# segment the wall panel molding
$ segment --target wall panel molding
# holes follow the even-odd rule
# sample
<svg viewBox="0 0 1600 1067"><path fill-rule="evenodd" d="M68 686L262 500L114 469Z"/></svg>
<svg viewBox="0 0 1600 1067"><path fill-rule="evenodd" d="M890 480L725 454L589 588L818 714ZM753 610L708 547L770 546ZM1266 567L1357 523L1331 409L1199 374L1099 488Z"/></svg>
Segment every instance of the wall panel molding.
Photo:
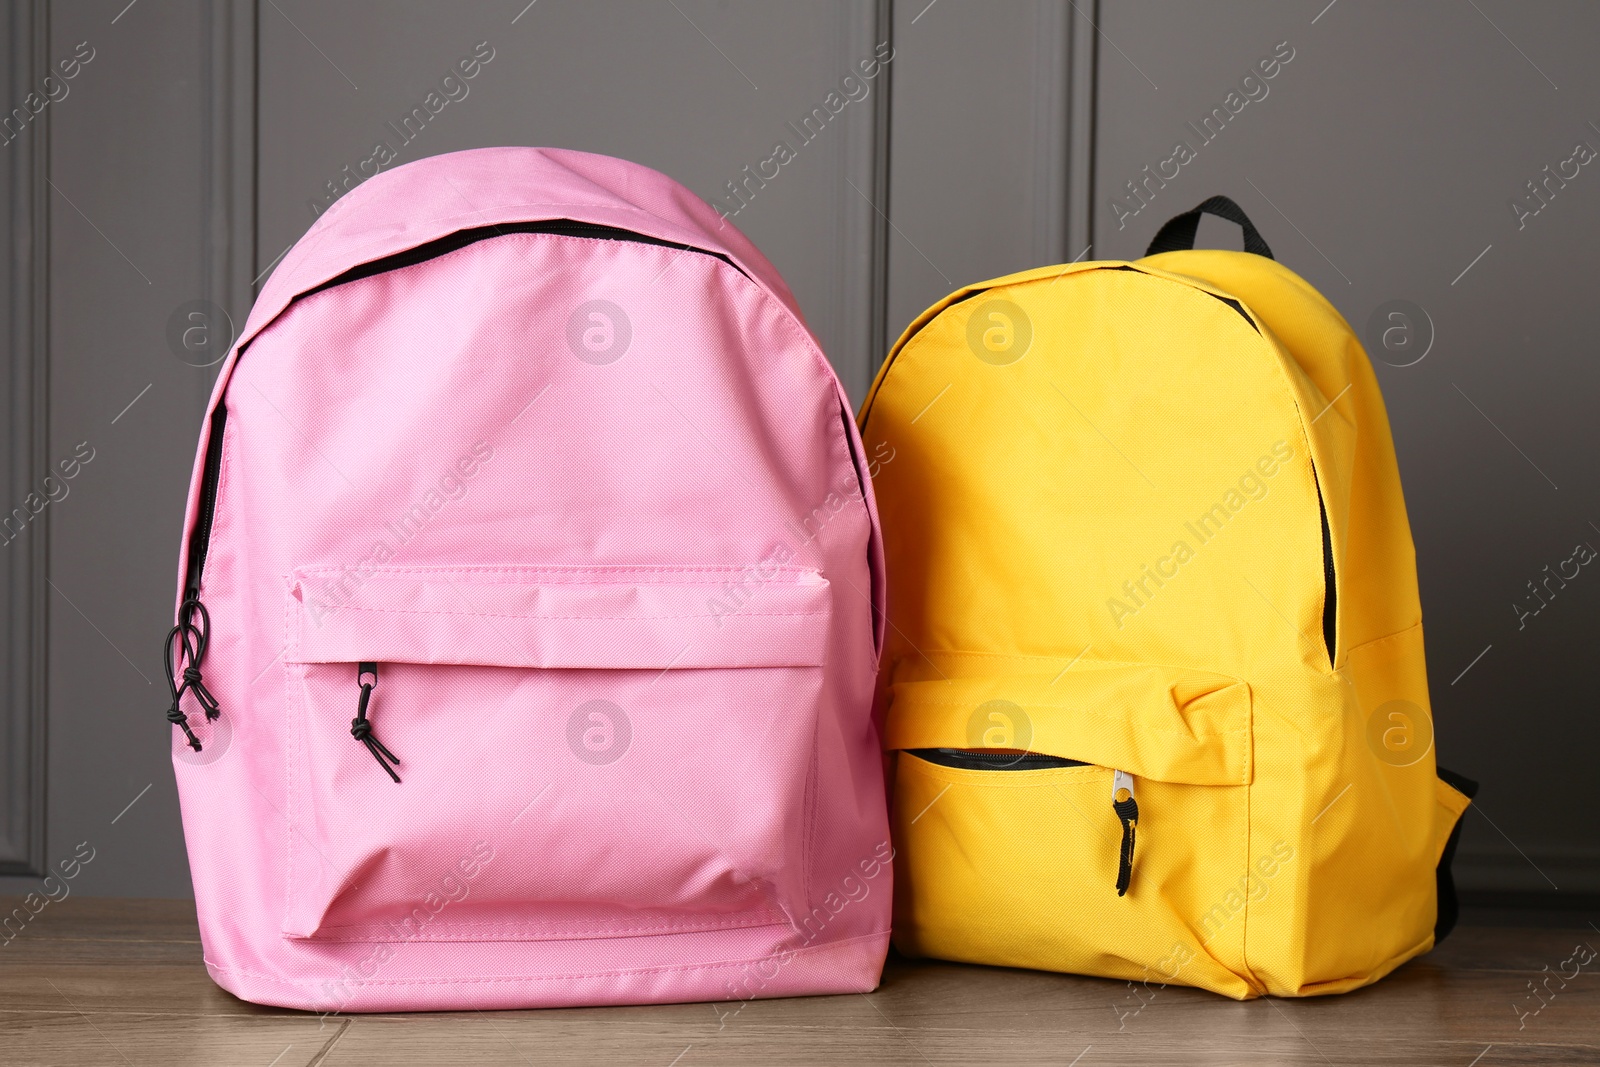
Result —
<svg viewBox="0 0 1600 1067"><path fill-rule="evenodd" d="M201 119L201 227L200 272L203 299L222 309L229 321L221 327L229 332L229 342L242 328L256 294L256 96L258 3L254 0L230 0L201 7L203 101ZM200 379L198 403L204 406L218 367Z"/></svg>
<svg viewBox="0 0 1600 1067"><path fill-rule="evenodd" d="M1033 199L1033 261L1040 263L1063 262L1074 254L1068 250L1068 217L1069 209L1071 40L1075 28L1070 9L1065 3L1043 2L1035 5L1032 159L1034 173L1030 191Z"/></svg>
<svg viewBox="0 0 1600 1067"><path fill-rule="evenodd" d="M1094 194L1098 44L1099 0L1075 0L1067 34L1067 100L1065 124L1066 161L1064 219L1065 245L1060 261L1096 258L1093 207Z"/></svg>
<svg viewBox="0 0 1600 1067"><path fill-rule="evenodd" d="M871 98L871 109L849 123L840 163L836 247L839 253L834 295L839 337L847 339L843 350L830 353L849 394L858 401L863 398L893 337L887 317L890 119L892 68L888 76L880 77ZM892 0L867 0L841 5L840 56L845 68L872 53L880 42L892 41Z"/></svg>
<svg viewBox="0 0 1600 1067"><path fill-rule="evenodd" d="M4 225L7 256L2 268L9 372L0 382L5 407L2 518L10 519L18 508L26 518L4 528L0 585L5 589L0 657L0 740L0 875L41 875L44 869L46 797L46 647L48 507L34 515L26 502L47 462L48 398L47 363L49 210L48 158L50 106L29 118L26 127L0 148L0 181L9 210ZM48 3L37 0L6 5L4 107L29 110L24 102L50 70Z"/></svg>
<svg viewBox="0 0 1600 1067"><path fill-rule="evenodd" d="M956 286L1035 267L1065 262L1084 254L1091 240L1098 4L1091 0L1031 0L1026 4L952 5L902 0L896 11L896 47L890 177L893 225L889 233L891 326L897 329Z"/></svg>
<svg viewBox="0 0 1600 1067"><path fill-rule="evenodd" d="M1034 262L1042 264L1094 258L1092 249L1095 69L1098 37L1098 0L1040 0L1035 9L1036 28L1033 91L1034 122L1033 163Z"/></svg>

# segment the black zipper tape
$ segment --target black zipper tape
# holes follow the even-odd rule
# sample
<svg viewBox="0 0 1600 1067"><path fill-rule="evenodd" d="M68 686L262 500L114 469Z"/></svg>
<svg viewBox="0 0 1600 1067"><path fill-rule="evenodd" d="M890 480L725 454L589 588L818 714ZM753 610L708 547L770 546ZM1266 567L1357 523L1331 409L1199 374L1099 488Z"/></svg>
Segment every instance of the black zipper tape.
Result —
<svg viewBox="0 0 1600 1067"><path fill-rule="evenodd" d="M210 419L210 431L202 476L199 511L190 543L185 584L185 599L197 599L213 523L227 416L226 402L220 400Z"/></svg>
<svg viewBox="0 0 1600 1067"><path fill-rule="evenodd" d="M1337 648L1337 585L1330 525L1326 505L1313 462L1313 475L1318 497L1321 526L1325 596L1323 614L1323 635L1331 669L1337 670L1336 652Z"/></svg>
<svg viewBox="0 0 1600 1067"><path fill-rule="evenodd" d="M460 230L406 250L359 265L295 297L299 300L340 285L411 266L437 258L483 240L515 234L547 234L599 240L609 240L668 247L714 257L744 274L728 255L689 245L685 245L616 227L561 219L526 222L506 223Z"/></svg>
<svg viewBox="0 0 1600 1067"><path fill-rule="evenodd" d="M938 765L962 769L1004 771L1033 770L1089 766L1087 763L1039 753L1028 752L969 750L948 748L906 749L913 756Z"/></svg>

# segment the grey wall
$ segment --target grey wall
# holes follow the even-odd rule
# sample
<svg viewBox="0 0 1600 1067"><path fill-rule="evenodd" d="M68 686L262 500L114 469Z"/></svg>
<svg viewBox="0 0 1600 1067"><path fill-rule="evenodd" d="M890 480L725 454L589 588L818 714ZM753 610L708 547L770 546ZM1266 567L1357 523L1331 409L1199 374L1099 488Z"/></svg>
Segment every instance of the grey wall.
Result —
<svg viewBox="0 0 1600 1067"><path fill-rule="evenodd" d="M1600 589L1586 568L1522 627L1512 605L1581 541L1600 542L1595 494L1593 304L1580 295L1600 226L1600 162L1586 167L1520 230L1507 201L1581 139L1600 147L1600 77L1586 53L1600 34L1600 9L1578 3L1160 2L1153 0L843 0L805 4L689 1L315 4L307 0L53 4L11 0L0 82L10 107L83 40L95 56L0 156L7 197L4 327L11 349L0 473L9 508L85 441L95 456L5 551L0 782L0 873L36 870L88 839L98 850L78 889L117 895L187 895L187 869L170 767L159 644L168 623L181 508L213 356L169 342L169 324L200 312L216 347L245 316L254 286L315 217L310 202L359 159L478 41L496 50L464 99L447 105L398 160L485 144L552 144L626 156L670 173L714 202L891 33L896 56L885 73L734 217L787 277L854 397L860 398L888 342L920 310L958 284L1053 261L1136 256L1162 220L1217 191L1236 197L1285 261L1323 291L1359 330L1387 300L1423 307L1436 337L1420 363L1398 352L1378 361L1417 537L1441 759L1485 784L1460 855L1464 884L1482 889L1600 892L1600 787L1587 636ZM1121 220L1111 201L1284 40L1295 58L1138 213ZM1202 240L1233 243L1238 236L1207 224ZM0 892L32 884L0 876Z"/></svg>
<svg viewBox="0 0 1600 1067"><path fill-rule="evenodd" d="M1098 258L1138 256L1162 220L1216 192L1227 192L1244 207L1282 260L1316 286L1364 336L1373 311L1393 299L1419 304L1433 324L1434 344L1420 363L1368 341L1391 420L1416 543L1440 761L1484 783L1476 812L1468 816L1459 861L1463 884L1501 890L1600 891L1600 693L1593 684L1600 567L1585 567L1536 615L1520 619L1514 604L1540 605L1526 586L1571 557L1579 542L1600 547L1600 471L1595 462L1600 366L1595 344L1594 249L1600 246L1600 158L1590 164L1520 229L1508 201L1581 142L1600 147L1600 68L1594 63L1600 8L1583 2L1365 3L1359 0L1206 4L1117 0L1102 4L1101 28L1119 47L1099 50L1095 220ZM1199 141L1185 126L1218 105L1251 66L1285 40L1296 56L1166 188L1120 230L1110 198L1181 139ZM1224 224L1201 235L1237 243Z"/></svg>
<svg viewBox="0 0 1600 1067"><path fill-rule="evenodd" d="M495 50L463 101L449 104L401 154L397 162L477 146L503 144L555 145L630 158L670 174L709 200L737 209L725 186L768 158L781 139L798 154L732 218L772 259L807 310L808 319L857 396L869 381L883 332L873 260L882 223L871 201L882 200L879 144L886 73L865 84L870 95L850 103L810 142L803 145L791 130L888 37L886 10L872 2L732 5L696 2L589 5L543 0L510 24L524 4L295 4L278 1L295 24L265 4L260 17L258 242L268 260L300 236L313 217L307 203L330 176L371 153L375 140L401 144L391 127L478 41Z"/></svg>
<svg viewBox="0 0 1600 1067"><path fill-rule="evenodd" d="M48 243L26 249L19 268L47 292L47 393L26 414L38 441L25 482L36 493L64 461L75 473L21 536L0 551L27 549L47 564L39 606L46 615L31 651L44 654L44 703L5 709L30 718L48 738L47 757L34 768L30 802L45 831L30 866L55 863L87 839L98 852L79 885L91 891L137 894L182 894L187 873L164 743L150 734L166 707L158 647L172 597L175 537L209 373L181 363L168 349L165 333L171 311L206 292L207 213L200 4L137 5L113 25L120 6L35 4L35 68L8 80L38 87L48 71L86 42L91 59L30 125L26 145L49 163L40 203L48 218ZM27 350L12 350L13 368L26 359ZM7 507L26 499L17 485Z"/></svg>

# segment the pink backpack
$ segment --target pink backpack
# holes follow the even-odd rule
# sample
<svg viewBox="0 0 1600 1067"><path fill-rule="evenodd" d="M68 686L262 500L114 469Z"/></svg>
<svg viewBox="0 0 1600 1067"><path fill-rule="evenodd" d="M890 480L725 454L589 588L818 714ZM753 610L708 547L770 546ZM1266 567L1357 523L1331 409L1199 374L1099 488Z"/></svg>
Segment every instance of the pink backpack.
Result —
<svg viewBox="0 0 1600 1067"><path fill-rule="evenodd" d="M879 739L871 708L885 588L866 459L844 394L775 268L713 209L663 175L616 159L569 151L502 147L426 159L371 178L324 214L271 276L216 383L189 494L176 621L168 646L175 764L207 969L218 984L248 1001L323 1011L391 1011L723 1000L872 990L887 950L892 880Z"/></svg>

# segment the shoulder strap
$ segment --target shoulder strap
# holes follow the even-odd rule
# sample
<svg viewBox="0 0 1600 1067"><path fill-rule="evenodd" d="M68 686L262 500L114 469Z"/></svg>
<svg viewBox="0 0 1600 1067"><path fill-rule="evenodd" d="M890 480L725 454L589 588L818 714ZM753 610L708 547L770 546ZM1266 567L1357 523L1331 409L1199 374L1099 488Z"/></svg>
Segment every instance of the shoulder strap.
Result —
<svg viewBox="0 0 1600 1067"><path fill-rule="evenodd" d="M1461 829L1461 820L1457 819L1442 853L1436 872L1437 892L1437 913L1435 929L1435 945L1443 940L1456 925L1459 915L1459 903L1453 879L1451 868ZM1439 778L1458 792L1470 799L1475 797L1480 783L1439 766L1437 770Z"/></svg>

